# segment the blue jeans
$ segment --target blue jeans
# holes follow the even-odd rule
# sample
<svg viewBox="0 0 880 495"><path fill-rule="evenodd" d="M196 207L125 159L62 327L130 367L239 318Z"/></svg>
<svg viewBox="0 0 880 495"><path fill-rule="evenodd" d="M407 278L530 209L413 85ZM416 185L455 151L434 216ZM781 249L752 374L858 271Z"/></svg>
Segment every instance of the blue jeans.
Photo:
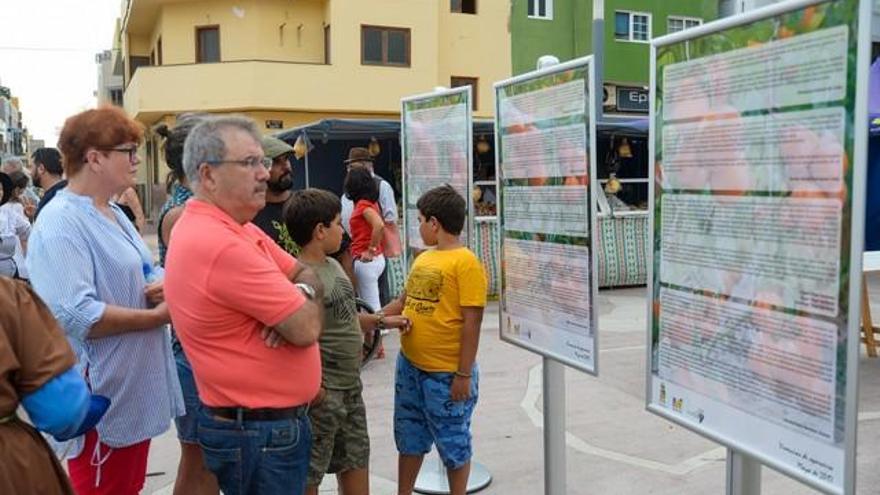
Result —
<svg viewBox="0 0 880 495"><path fill-rule="evenodd" d="M225 495L300 495L304 493L310 457L311 431L308 416L304 414L298 418L273 421L240 421L214 417L206 407L201 412L198 429L198 439L204 454L206 465L217 477L220 488Z"/></svg>
<svg viewBox="0 0 880 495"><path fill-rule="evenodd" d="M433 443L436 447L439 455L447 469L457 469L468 463L472 456L471 418L478 399L479 389L479 371L477 363L473 365L469 399L462 401L451 401L451 386L455 374L447 372L426 372L415 367L401 352L397 359L394 402L394 435L398 453L406 455L423 455L429 452Z"/></svg>
<svg viewBox="0 0 880 495"><path fill-rule="evenodd" d="M178 439L183 443L194 444L198 443L198 433L197 428L199 417L199 411L201 406L196 385L194 379L192 368L179 342L175 338L172 345L176 363L176 367L183 395L185 407L185 414L175 418Z"/></svg>

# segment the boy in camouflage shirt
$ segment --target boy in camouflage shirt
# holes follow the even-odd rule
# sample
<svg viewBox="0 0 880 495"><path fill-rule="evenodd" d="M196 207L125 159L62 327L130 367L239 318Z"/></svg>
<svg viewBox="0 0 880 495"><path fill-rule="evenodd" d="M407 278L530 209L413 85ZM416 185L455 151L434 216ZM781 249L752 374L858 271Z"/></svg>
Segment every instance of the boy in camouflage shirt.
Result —
<svg viewBox="0 0 880 495"><path fill-rule="evenodd" d="M320 278L324 288L324 329L319 341L322 363L322 386L311 407L309 414L312 425L312 446L306 493L310 495L317 495L319 486L325 473L335 473L343 493L347 495L367 495L369 486L369 439L360 376L360 368L363 337L362 330L371 331L378 327L404 327L408 325L408 319L401 316L385 317L380 313L374 315L357 313L354 288L339 263L327 255L339 250L343 235L341 223L339 198L327 191L316 189L307 189L293 193L284 208L284 219L292 240L302 247L298 260L311 267Z"/></svg>

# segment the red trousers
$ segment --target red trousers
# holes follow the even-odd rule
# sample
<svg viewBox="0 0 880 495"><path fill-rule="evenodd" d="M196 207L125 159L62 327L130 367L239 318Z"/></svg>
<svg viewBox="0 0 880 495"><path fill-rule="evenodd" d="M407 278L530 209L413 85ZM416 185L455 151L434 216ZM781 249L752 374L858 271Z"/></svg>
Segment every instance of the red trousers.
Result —
<svg viewBox="0 0 880 495"><path fill-rule="evenodd" d="M79 456L68 461L68 468L70 480L77 495L138 495L142 489L145 481L150 440L146 440L130 446L121 448L112 448L102 443L96 451L98 440L97 432L93 429L86 434L84 448Z"/></svg>

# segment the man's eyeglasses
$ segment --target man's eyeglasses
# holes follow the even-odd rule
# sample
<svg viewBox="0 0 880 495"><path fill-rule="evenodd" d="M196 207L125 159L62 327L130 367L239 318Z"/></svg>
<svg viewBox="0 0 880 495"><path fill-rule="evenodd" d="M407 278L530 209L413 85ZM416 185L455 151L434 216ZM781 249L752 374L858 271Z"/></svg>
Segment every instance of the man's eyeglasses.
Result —
<svg viewBox="0 0 880 495"><path fill-rule="evenodd" d="M267 169L272 167L273 159L266 157L260 158L254 157L250 157L240 160L214 160L204 162L213 165L218 165L226 163L236 164L248 167L249 168L257 168L261 166Z"/></svg>
<svg viewBox="0 0 880 495"><path fill-rule="evenodd" d="M101 151L114 151L128 154L128 158L131 163L134 163L137 157L138 146L132 146L130 147L126 147L104 148L97 148Z"/></svg>

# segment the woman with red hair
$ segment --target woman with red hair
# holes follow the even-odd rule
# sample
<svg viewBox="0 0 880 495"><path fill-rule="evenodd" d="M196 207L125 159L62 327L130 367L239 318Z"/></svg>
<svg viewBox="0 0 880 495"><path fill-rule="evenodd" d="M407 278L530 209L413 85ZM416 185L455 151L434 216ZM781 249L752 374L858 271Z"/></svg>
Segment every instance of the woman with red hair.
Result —
<svg viewBox="0 0 880 495"><path fill-rule="evenodd" d="M93 392L110 398L112 406L96 427L64 449L73 455L68 464L70 477L77 494L137 494L144 486L150 439L168 430L172 419L184 410L167 327L169 316L164 297L161 269L153 265L152 254L122 210L110 199L133 185L139 162L138 147L143 135L142 127L115 107L84 111L67 119L58 139L68 183L42 211L31 235L27 262L33 286L62 326L78 358L78 370L86 379Z"/></svg>

